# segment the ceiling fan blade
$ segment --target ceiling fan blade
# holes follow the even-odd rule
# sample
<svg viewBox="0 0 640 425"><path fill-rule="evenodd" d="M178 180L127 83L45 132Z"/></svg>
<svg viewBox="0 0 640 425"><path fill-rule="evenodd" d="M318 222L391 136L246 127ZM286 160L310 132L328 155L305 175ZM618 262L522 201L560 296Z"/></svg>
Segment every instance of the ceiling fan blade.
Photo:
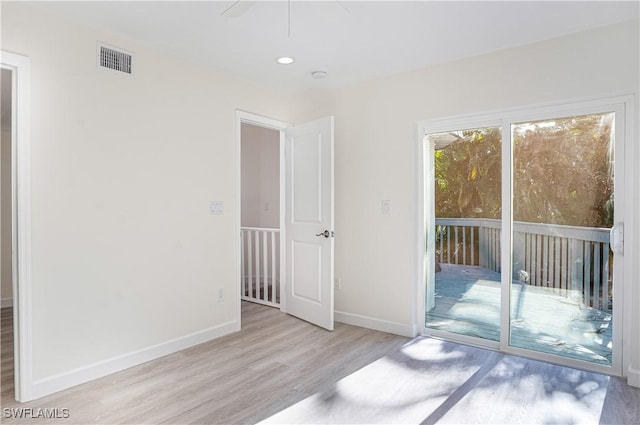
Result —
<svg viewBox="0 0 640 425"><path fill-rule="evenodd" d="M236 0L223 11L220 15L231 18L237 18L243 15L248 9L252 7L255 3L254 1Z"/></svg>
<svg viewBox="0 0 640 425"><path fill-rule="evenodd" d="M350 13L351 13L350 9L346 6L342 0L335 0L336 2L345 12Z"/></svg>

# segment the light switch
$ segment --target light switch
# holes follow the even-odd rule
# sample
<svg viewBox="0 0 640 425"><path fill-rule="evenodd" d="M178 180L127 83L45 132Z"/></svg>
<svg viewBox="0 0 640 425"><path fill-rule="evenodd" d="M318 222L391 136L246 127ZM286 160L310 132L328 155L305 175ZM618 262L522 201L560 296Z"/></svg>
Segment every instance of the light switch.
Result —
<svg viewBox="0 0 640 425"><path fill-rule="evenodd" d="M224 213L224 202L222 201L211 201L209 205L209 210L210 214L216 215L220 215Z"/></svg>
<svg viewBox="0 0 640 425"><path fill-rule="evenodd" d="M381 209L382 215L390 215L390 200L382 200Z"/></svg>

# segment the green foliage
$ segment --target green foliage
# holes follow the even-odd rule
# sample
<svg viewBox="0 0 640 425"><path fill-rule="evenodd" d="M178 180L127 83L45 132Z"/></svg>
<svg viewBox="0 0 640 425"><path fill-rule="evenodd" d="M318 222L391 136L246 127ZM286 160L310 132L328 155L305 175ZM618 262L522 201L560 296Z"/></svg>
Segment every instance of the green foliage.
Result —
<svg viewBox="0 0 640 425"><path fill-rule="evenodd" d="M447 133L445 137L454 141L448 143L446 147L435 151L435 195L436 217L448 217L501 218L501 139L500 128L495 127Z"/></svg>
<svg viewBox="0 0 640 425"><path fill-rule="evenodd" d="M597 114L513 125L513 220L530 222L592 227L611 227L613 219L613 160L612 139L613 114ZM501 133L498 127L471 130L429 135L436 143L437 148L434 154L435 166L435 204L437 217L460 217L501 218Z"/></svg>
<svg viewBox="0 0 640 425"><path fill-rule="evenodd" d="M555 120L553 126L548 122L527 123L518 125L514 130L514 220L542 223L548 223L592 227L611 227L613 219L613 165L612 136L613 114L601 114L566 118Z"/></svg>

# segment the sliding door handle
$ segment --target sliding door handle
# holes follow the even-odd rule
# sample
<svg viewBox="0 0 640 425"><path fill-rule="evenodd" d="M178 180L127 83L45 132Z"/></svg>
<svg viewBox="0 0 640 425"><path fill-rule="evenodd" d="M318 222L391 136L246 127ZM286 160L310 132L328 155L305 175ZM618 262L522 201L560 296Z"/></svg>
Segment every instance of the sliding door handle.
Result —
<svg viewBox="0 0 640 425"><path fill-rule="evenodd" d="M610 233L610 246L612 251L617 254L623 254L624 250L624 223L617 223L611 228Z"/></svg>

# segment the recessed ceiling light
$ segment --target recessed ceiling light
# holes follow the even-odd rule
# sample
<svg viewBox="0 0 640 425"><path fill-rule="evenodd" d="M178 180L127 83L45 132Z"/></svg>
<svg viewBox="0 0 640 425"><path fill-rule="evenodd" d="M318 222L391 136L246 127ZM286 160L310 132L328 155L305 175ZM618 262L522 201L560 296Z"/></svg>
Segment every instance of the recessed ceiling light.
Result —
<svg viewBox="0 0 640 425"><path fill-rule="evenodd" d="M291 64L294 62L294 59L290 57L282 56L284 57L279 57L276 61L280 64L286 65Z"/></svg>
<svg viewBox="0 0 640 425"><path fill-rule="evenodd" d="M316 79L321 79L326 78L328 74L327 73L326 71L315 71L310 74Z"/></svg>

